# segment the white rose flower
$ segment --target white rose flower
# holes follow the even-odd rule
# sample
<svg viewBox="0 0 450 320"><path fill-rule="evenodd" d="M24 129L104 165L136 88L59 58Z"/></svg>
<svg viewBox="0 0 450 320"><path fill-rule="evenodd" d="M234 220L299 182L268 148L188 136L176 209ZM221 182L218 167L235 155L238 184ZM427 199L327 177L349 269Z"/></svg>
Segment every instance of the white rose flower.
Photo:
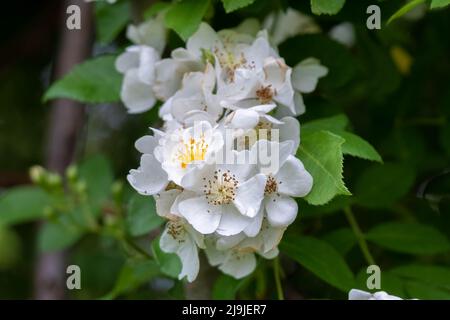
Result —
<svg viewBox="0 0 450 320"><path fill-rule="evenodd" d="M183 216L192 224L195 229L203 234L210 234L214 232L226 236L238 234L246 228L257 214L260 208L261 202L264 196L264 189L266 182L266 177L262 174L258 174L254 175L254 165L246 164L236 164L232 165L224 164L209 164L202 167L198 167L187 173L183 178L180 185L186 190L194 192L196 195L180 202L178 206L179 213ZM244 157L248 151L243 151L238 153L238 157Z"/></svg>
<svg viewBox="0 0 450 320"><path fill-rule="evenodd" d="M193 126L185 129L181 127L176 128L174 131L166 133L159 141L159 145L155 149L155 156L160 162L160 166L167 174L169 180L181 186L181 181L184 176L194 168L204 165L210 159L214 157L217 152L221 151L224 143L223 140L222 132L212 127L210 123L206 121L200 121Z"/></svg>

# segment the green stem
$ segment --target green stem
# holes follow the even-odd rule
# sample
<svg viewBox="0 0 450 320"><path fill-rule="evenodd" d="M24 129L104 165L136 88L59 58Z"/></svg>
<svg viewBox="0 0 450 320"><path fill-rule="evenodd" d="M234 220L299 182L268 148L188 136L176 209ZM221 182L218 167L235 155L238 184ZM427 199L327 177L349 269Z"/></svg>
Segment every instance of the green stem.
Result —
<svg viewBox="0 0 450 320"><path fill-rule="evenodd" d="M360 248L366 260L369 265L374 265L376 264L374 259L370 252L366 241L364 235L359 226L351 209L351 207L345 207L344 212L354 233L357 240Z"/></svg>
<svg viewBox="0 0 450 320"><path fill-rule="evenodd" d="M121 239L128 245L134 249L137 252L149 259L153 259L154 258L150 255L133 241L127 237L122 237Z"/></svg>
<svg viewBox="0 0 450 320"><path fill-rule="evenodd" d="M279 259L280 258L276 257L273 262L274 274L275 281L276 285L278 300L284 300L284 298L283 289L281 284L280 267Z"/></svg>

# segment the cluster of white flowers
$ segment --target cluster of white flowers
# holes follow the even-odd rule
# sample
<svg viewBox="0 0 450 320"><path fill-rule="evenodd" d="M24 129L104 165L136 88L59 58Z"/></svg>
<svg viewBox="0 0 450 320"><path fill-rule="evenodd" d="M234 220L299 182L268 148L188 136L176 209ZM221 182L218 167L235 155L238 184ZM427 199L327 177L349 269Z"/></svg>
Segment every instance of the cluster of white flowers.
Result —
<svg viewBox="0 0 450 320"><path fill-rule="evenodd" d="M165 121L161 129L152 129L153 134L137 139L135 146L142 154L139 169L129 171L128 182L141 194L155 197L157 214L168 220L160 241L161 250L178 254L183 264L179 279L186 277L192 283L199 271L199 249L204 249L209 263L235 278L241 278L251 273L256 265L256 254L268 259L278 256L277 247L285 230L296 218L299 209L294 197L304 197L312 189L313 179L295 155L300 143L300 124L295 117L305 111L302 94L313 92L319 79L327 74L327 69L314 58L306 59L293 68L289 67L270 43L267 31L255 31L254 22L246 22L235 29L216 32L206 23L202 23L196 33L187 40L186 47L173 50L169 58L161 59L165 38L161 23L156 19L128 29L128 36L135 44L118 57L116 67L124 76L121 98L131 114L151 109L158 99L163 102L158 114ZM271 154L269 165L261 159L261 154ZM219 161L224 154L232 156L233 161Z"/></svg>

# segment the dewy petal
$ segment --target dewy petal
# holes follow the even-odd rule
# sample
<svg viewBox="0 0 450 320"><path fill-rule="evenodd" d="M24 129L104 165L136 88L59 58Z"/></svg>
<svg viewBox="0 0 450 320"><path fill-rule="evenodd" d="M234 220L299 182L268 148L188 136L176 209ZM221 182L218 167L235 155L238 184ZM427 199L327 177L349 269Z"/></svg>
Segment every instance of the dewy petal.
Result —
<svg viewBox="0 0 450 320"><path fill-rule="evenodd" d="M267 197L264 201L265 206L267 214L267 218L270 225L274 227L286 227L292 223L295 219L297 215L298 210L298 206L296 201L292 197L272 195Z"/></svg>
<svg viewBox="0 0 450 320"><path fill-rule="evenodd" d="M289 157L283 165L278 172L275 177L278 184L278 191L279 193L295 197L303 197L307 195L310 191L312 187L313 183L313 178L309 173L304 167L301 161L297 158L293 156L289 156Z"/></svg>
<svg viewBox="0 0 450 320"><path fill-rule="evenodd" d="M153 136L147 135L138 139L135 143L135 148L140 152L144 154L153 154L154 150L158 144L158 140Z"/></svg>
<svg viewBox="0 0 450 320"><path fill-rule="evenodd" d="M292 84L295 89L303 93L309 93L315 90L319 79L327 75L328 73L328 69L320 64L320 61L314 58L309 58L302 61L294 67L292 77Z"/></svg>
<svg viewBox="0 0 450 320"><path fill-rule="evenodd" d="M239 185L235 196L234 203L242 215L252 218L256 216L260 208L261 202L264 197L264 191L266 183L266 176L262 174L258 174L245 182Z"/></svg>
<svg viewBox="0 0 450 320"><path fill-rule="evenodd" d="M127 179L134 189L135 188L140 194L147 195L152 195L156 194L164 189L168 183L168 178L166 172L162 170L160 162L156 160L154 156L149 154L144 154L141 159L140 167L136 170L131 170L127 177Z"/></svg>
<svg viewBox="0 0 450 320"><path fill-rule="evenodd" d="M244 230L246 226L250 223L251 219L239 213L233 205L224 205L222 210L222 214L221 218L220 223L216 231L219 235L226 236L230 236L235 235L239 233Z"/></svg>
<svg viewBox="0 0 450 320"><path fill-rule="evenodd" d="M210 234L216 231L220 223L221 219L221 207L219 206L210 205L207 200L205 196L199 196L201 197L191 198L183 201L179 203L178 208L182 216L186 218L190 224L194 227L194 229L203 234Z"/></svg>
<svg viewBox="0 0 450 320"><path fill-rule="evenodd" d="M123 82L121 92L121 98L127 109L129 113L140 113L148 110L152 108L156 101L155 97L152 90L151 86L141 81L138 74L138 69L131 69L126 72Z"/></svg>
<svg viewBox="0 0 450 320"><path fill-rule="evenodd" d="M256 266L256 259L254 253L240 253L235 251L231 251L226 259L222 265L220 265L219 269L226 274L232 276L237 279L240 279L248 275L253 272Z"/></svg>

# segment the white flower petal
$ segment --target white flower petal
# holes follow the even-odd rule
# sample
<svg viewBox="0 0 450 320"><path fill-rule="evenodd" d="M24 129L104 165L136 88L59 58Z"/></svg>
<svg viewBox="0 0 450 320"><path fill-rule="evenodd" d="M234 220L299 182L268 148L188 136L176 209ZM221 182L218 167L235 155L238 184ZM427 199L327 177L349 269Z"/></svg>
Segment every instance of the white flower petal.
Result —
<svg viewBox="0 0 450 320"><path fill-rule="evenodd" d="M140 152L144 154L153 154L154 150L158 144L158 140L153 136L147 135L138 139L135 143L135 148Z"/></svg>
<svg viewBox="0 0 450 320"><path fill-rule="evenodd" d="M264 198L264 191L266 183L266 176L262 174L258 174L245 182L239 185L235 196L234 203L242 215L252 218L256 216L259 211L262 199Z"/></svg>
<svg viewBox="0 0 450 320"><path fill-rule="evenodd" d="M250 109L242 109L234 111L230 116L231 118L230 126L233 128L244 129L251 129L255 127L258 123L259 121L259 116L258 112L255 111Z"/></svg>
<svg viewBox="0 0 450 320"><path fill-rule="evenodd" d="M319 79L327 75L328 73L328 69L320 64L320 61L314 58L309 58L304 60L295 66L293 70L292 77L292 84L295 89L303 93L309 93L315 90Z"/></svg>
<svg viewBox="0 0 450 320"><path fill-rule="evenodd" d="M209 25L205 23L201 23L198 29L187 41L186 46L187 50L194 55L199 59L201 58L202 54L201 49L212 50L213 46L221 43L220 39L216 33Z"/></svg>
<svg viewBox="0 0 450 320"><path fill-rule="evenodd" d="M265 206L267 214L267 219L270 225L274 227L286 227L292 223L295 219L297 215L298 211L298 206L296 201L290 197L273 195L275 196L268 196L264 201Z"/></svg>
<svg viewBox="0 0 450 320"><path fill-rule="evenodd" d="M220 223L221 219L221 207L219 206L210 205L207 200L204 196L199 196L201 197L191 198L183 201L179 203L178 208L182 216L186 218L191 225L199 232L203 234L210 234L216 231Z"/></svg>
<svg viewBox="0 0 450 320"><path fill-rule="evenodd" d="M118 56L115 62L115 66L117 70L121 73L124 73L130 69L137 68L139 67L140 59L138 49L139 51L138 47L130 47L125 52Z"/></svg>
<svg viewBox="0 0 450 320"><path fill-rule="evenodd" d="M297 158L293 156L289 156L275 177L278 183L278 191L279 193L295 197L303 197L307 195L311 190L313 183L313 179L309 172L305 169L301 161Z"/></svg>
<svg viewBox="0 0 450 320"><path fill-rule="evenodd" d="M244 230L249 223L250 223L251 219L239 213L239 211L232 205L224 205L222 208L222 214L219 225L216 231L219 235L226 236L230 236L235 235L239 233Z"/></svg>
<svg viewBox="0 0 450 320"><path fill-rule="evenodd" d="M240 279L248 275L253 272L256 267L256 259L254 253L239 253L232 251L226 259L222 265L220 265L219 269L226 274L232 276L237 279Z"/></svg>
<svg viewBox="0 0 450 320"><path fill-rule="evenodd" d="M281 125L276 125L273 127L279 130L279 137L280 141L285 141L290 140L294 142L292 153L295 154L300 144L300 124L298 120L296 118L292 117L285 117L281 119L281 120L283 124Z"/></svg>
<svg viewBox="0 0 450 320"><path fill-rule="evenodd" d="M154 156L149 154L144 154L141 159L140 167L136 170L131 170L127 178L127 179L134 189L135 188L140 194L147 195L153 195L161 191L165 188L168 183L168 178L166 172L162 170L160 162L156 160Z"/></svg>
<svg viewBox="0 0 450 320"><path fill-rule="evenodd" d="M175 201L178 196L180 195L181 191L177 189L173 189L171 190L165 191L155 195L156 209L157 214L162 217L169 217L174 214L171 210L171 208Z"/></svg>
<svg viewBox="0 0 450 320"><path fill-rule="evenodd" d="M138 69L131 69L126 72L123 82L121 92L121 98L127 109L129 113L140 113L148 110L152 108L156 101L156 99L152 90L151 86L141 81L138 74Z"/></svg>
<svg viewBox="0 0 450 320"><path fill-rule="evenodd" d="M253 218L252 218L251 222L243 231L247 237L254 237L260 232L263 219L264 215L264 207L262 204L257 215Z"/></svg>

